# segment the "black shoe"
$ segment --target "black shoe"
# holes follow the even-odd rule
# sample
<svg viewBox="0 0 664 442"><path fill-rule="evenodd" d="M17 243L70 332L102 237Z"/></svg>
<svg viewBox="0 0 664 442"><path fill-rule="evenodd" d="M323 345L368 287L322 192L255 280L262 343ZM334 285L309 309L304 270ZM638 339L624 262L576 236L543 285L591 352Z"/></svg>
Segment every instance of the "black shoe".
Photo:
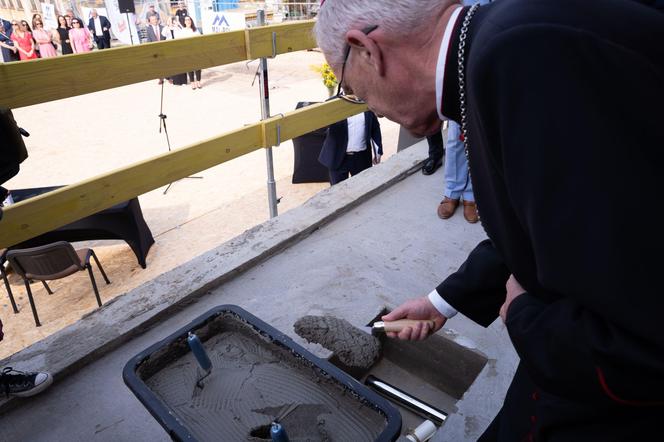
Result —
<svg viewBox="0 0 664 442"><path fill-rule="evenodd" d="M49 373L43 372L23 372L14 370L10 367L5 367L0 374L0 388L4 389L5 394L22 397L28 397L39 393L51 385L53 378Z"/></svg>
<svg viewBox="0 0 664 442"><path fill-rule="evenodd" d="M430 157L425 161L425 162L422 168L422 173L425 175L432 175L442 164L442 158L437 159Z"/></svg>

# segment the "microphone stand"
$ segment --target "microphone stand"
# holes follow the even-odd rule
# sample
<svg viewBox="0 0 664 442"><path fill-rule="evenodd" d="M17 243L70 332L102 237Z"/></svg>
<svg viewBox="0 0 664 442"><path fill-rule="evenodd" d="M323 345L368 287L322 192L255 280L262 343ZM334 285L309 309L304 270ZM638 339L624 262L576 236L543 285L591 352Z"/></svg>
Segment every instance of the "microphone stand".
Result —
<svg viewBox="0 0 664 442"><path fill-rule="evenodd" d="M125 11L127 20L127 24L130 36L131 45L133 46L134 45L133 36L131 28L131 24L129 15L129 11Z"/></svg>

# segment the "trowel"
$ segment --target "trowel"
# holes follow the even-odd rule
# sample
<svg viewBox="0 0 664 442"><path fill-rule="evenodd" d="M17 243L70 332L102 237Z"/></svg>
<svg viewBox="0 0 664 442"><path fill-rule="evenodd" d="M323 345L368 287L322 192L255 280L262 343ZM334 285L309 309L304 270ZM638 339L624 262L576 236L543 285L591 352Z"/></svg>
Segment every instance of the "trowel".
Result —
<svg viewBox="0 0 664 442"><path fill-rule="evenodd" d="M433 330L435 326L435 322L432 320L423 320L403 319L393 321L380 321L378 320L370 322L367 327L373 336L381 333L394 332L399 332L407 327L413 327L420 323L429 323L430 330Z"/></svg>

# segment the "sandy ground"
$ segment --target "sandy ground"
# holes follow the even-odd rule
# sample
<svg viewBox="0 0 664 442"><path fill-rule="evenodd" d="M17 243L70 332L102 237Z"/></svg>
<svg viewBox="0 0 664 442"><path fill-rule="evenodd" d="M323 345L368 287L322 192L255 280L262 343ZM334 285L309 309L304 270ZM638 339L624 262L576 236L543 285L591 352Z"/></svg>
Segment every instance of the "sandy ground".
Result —
<svg viewBox="0 0 664 442"><path fill-rule="evenodd" d="M73 245L93 247L113 284L106 286L95 267L102 301L107 301L195 257L269 218L267 202L265 152L261 150L196 174L204 179L185 179L175 183L165 196L162 187L139 197L143 213L156 241L147 256L148 269L142 269L127 244L121 241L100 241ZM8 188L24 188L73 183L167 151L165 136L159 133L160 87L155 80L101 92L14 110L15 120L32 134L26 141L30 156L22 165L21 173L6 184ZM164 106L172 148L182 147L260 120L258 82L252 85L257 62L233 64L203 71L203 89L193 91L187 86L164 85ZM0 358L6 357L76 321L97 307L87 273L80 273L49 284L56 294L49 296L40 284L33 284L33 291L42 326L35 327L23 283L17 275L9 275L20 312L14 315L3 286L0 290L0 317L4 324L5 339L0 343ZM282 55L270 61L271 115L293 111L298 101L323 101L327 96L327 90L310 66L323 63L322 55L312 50ZM329 184L323 183L291 184L293 161L292 143L288 140L274 149L274 165L280 214L298 206ZM396 152L399 126L382 118L381 123L386 158Z"/></svg>

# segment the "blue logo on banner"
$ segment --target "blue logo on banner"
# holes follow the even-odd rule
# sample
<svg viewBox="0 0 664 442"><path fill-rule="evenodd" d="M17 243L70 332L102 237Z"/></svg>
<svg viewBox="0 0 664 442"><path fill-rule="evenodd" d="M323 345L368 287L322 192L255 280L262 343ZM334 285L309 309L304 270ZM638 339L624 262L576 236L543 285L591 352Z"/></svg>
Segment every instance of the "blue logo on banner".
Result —
<svg viewBox="0 0 664 442"><path fill-rule="evenodd" d="M224 26L230 27L229 23L224 15L221 16L217 15L214 20L212 26L221 26L224 24L226 25Z"/></svg>

